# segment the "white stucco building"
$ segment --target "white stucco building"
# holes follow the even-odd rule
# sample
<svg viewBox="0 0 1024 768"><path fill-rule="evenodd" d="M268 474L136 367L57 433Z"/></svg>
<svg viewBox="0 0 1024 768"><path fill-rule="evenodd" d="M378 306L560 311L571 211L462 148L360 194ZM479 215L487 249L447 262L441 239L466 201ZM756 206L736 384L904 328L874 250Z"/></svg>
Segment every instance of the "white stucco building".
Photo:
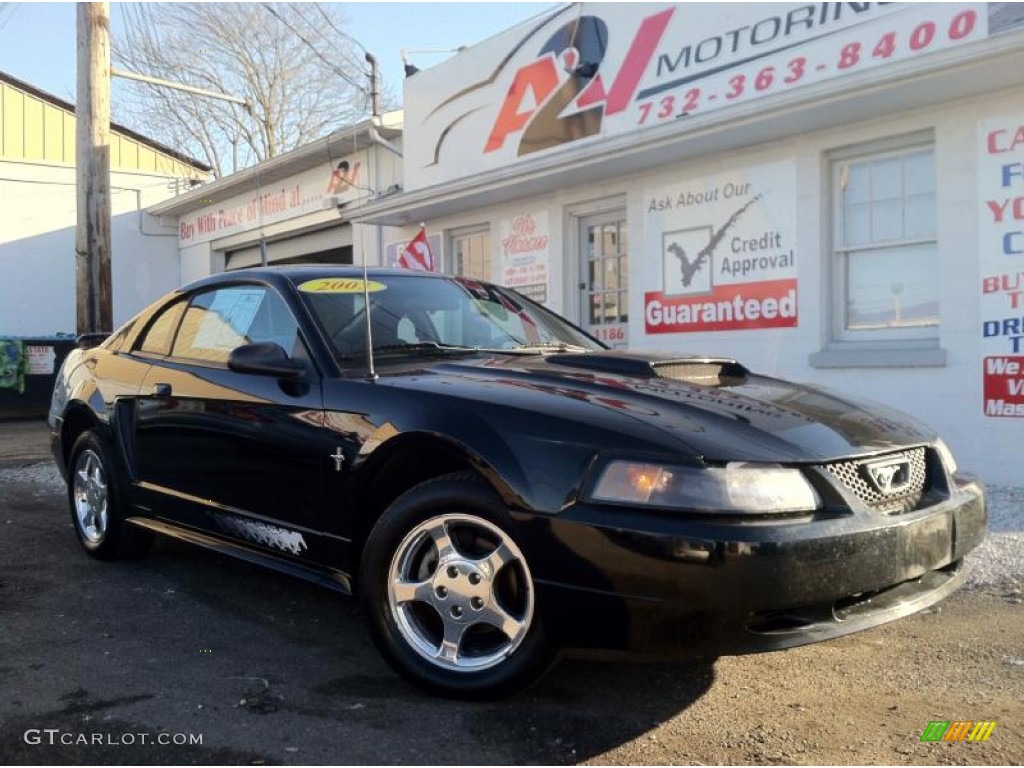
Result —
<svg viewBox="0 0 1024 768"><path fill-rule="evenodd" d="M370 202L359 215L366 222L401 228L399 240L411 237L422 221L442 247L442 269L517 286L615 346L732 355L754 370L808 381L888 403L927 421L945 436L962 463L992 482L1021 484L1024 469L1024 7L1007 3L582 4L562 7L498 35L406 80L403 192Z"/></svg>

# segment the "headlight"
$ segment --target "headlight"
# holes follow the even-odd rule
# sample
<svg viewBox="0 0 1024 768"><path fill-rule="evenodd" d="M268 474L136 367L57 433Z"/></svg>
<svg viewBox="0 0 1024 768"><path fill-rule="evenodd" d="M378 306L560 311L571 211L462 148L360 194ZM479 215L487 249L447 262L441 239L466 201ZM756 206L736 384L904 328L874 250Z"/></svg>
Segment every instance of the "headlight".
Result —
<svg viewBox="0 0 1024 768"><path fill-rule="evenodd" d="M955 474L958 467L955 459L951 451L941 438L935 443L935 448L940 457L942 463L950 475Z"/></svg>
<svg viewBox="0 0 1024 768"><path fill-rule="evenodd" d="M590 496L593 501L680 508L703 512L750 513L776 513L812 511L820 507L820 499L800 471L772 465L730 463L724 468L702 468L662 465L629 461L612 461L603 470Z"/></svg>

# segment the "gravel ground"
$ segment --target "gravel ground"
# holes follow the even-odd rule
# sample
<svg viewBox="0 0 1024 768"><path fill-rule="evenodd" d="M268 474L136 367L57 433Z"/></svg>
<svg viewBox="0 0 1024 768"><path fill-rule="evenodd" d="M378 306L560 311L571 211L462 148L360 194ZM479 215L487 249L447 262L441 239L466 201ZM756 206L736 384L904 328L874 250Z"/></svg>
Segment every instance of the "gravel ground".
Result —
<svg viewBox="0 0 1024 768"><path fill-rule="evenodd" d="M62 488L64 484L55 465L51 463L40 463L27 466L0 468L0 483L13 483L18 482L44 485L56 489Z"/></svg>
<svg viewBox="0 0 1024 768"><path fill-rule="evenodd" d="M989 534L980 546L967 557L969 570L966 584L970 587L993 586L1019 589L1024 581L1024 488L1020 487L989 485L987 489L989 509Z"/></svg>

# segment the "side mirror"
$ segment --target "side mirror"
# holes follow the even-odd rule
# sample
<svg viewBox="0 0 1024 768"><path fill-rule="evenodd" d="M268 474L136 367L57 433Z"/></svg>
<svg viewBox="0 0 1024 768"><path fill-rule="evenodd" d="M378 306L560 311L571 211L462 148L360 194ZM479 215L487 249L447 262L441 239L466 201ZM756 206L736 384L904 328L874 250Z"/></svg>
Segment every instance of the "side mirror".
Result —
<svg viewBox="0 0 1024 768"><path fill-rule="evenodd" d="M94 348L103 343L111 334L108 332L99 332L97 333L88 333L80 335L76 338L76 346L80 349L86 350Z"/></svg>
<svg viewBox="0 0 1024 768"><path fill-rule="evenodd" d="M237 372L273 376L280 379L298 379L303 377L306 371L305 366L291 359L280 345L272 342L262 342L240 346L231 352L228 359L228 366L230 370Z"/></svg>

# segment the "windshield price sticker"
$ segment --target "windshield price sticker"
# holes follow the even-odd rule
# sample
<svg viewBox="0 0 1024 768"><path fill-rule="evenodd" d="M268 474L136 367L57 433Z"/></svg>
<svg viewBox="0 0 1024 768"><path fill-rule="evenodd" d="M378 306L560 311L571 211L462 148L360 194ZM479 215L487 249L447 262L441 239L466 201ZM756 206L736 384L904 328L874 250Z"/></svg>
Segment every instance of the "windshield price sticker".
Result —
<svg viewBox="0 0 1024 768"><path fill-rule="evenodd" d="M387 286L380 282L351 278L321 278L304 282L297 287L300 291L308 293L353 294L360 294L364 292L377 292L386 290Z"/></svg>

